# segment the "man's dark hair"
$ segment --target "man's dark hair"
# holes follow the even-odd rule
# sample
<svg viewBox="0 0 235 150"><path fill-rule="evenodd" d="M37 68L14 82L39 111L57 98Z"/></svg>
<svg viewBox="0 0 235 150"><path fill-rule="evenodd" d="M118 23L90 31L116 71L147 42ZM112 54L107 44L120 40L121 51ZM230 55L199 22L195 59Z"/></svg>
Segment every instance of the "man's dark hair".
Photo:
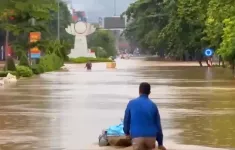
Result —
<svg viewBox="0 0 235 150"><path fill-rule="evenodd" d="M149 83L145 82L142 82L139 86L139 92L140 94L144 94L149 95L151 91L151 87Z"/></svg>

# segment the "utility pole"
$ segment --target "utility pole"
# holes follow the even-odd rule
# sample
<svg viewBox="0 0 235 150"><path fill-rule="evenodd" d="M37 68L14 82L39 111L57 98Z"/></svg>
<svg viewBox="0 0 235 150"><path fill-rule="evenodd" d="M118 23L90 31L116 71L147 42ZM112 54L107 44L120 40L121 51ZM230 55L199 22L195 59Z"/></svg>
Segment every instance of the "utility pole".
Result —
<svg viewBox="0 0 235 150"><path fill-rule="evenodd" d="M116 0L114 0L114 16L116 16Z"/></svg>
<svg viewBox="0 0 235 150"><path fill-rule="evenodd" d="M8 56L8 51L9 45L8 47L9 39L9 32L10 31L6 30L5 44L5 68L6 72L8 69L8 65L7 61L9 60L7 60Z"/></svg>
<svg viewBox="0 0 235 150"><path fill-rule="evenodd" d="M30 66L31 65L36 64L36 60L31 58L31 49L29 49L28 51L28 55L29 59L28 57L29 61ZM36 19L35 18L31 18L31 25L34 26L36 25Z"/></svg>
<svg viewBox="0 0 235 150"><path fill-rule="evenodd" d="M57 18L58 19L57 22L57 39L60 40L60 0L57 0L57 5L58 9Z"/></svg>
<svg viewBox="0 0 235 150"><path fill-rule="evenodd" d="M118 42L117 29L114 29L113 32L114 33L116 42L115 43L116 47L115 45L117 51L118 49ZM117 16L116 7L117 7L116 4L116 0L113 0L114 6L114 17Z"/></svg>

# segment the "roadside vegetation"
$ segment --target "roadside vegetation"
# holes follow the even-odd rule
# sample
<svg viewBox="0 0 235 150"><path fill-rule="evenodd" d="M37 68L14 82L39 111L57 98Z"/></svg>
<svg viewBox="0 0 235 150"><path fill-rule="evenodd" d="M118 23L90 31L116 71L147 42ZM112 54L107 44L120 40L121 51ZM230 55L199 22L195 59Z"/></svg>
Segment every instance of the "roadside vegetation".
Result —
<svg viewBox="0 0 235 150"><path fill-rule="evenodd" d="M113 60L106 58L94 58L84 57L80 57L78 58L70 59L70 62L75 63L81 63L94 62L94 63L97 62L113 62Z"/></svg>
<svg viewBox="0 0 235 150"><path fill-rule="evenodd" d="M105 62L110 60L106 59L110 56L114 56L116 51L115 46L114 37L110 31L100 30L99 29L93 34L88 37L88 46L94 50L97 55L97 59L85 58L80 58L69 60L68 55L74 44L74 36L68 34L65 30L66 27L73 22L71 14L65 2L59 0L60 18L60 40L57 36L57 26L58 0L19 0L15 1L5 0L1 0L0 11L0 40L0 44L5 46L6 32L8 31L9 35L8 42L13 50L13 56L7 56L7 62L4 68L0 73L0 76L6 76L8 72L16 75L19 77L28 77L46 72L59 70L64 64L64 62L71 61L78 63L84 63L89 60L95 62ZM41 52L41 57L34 60L30 58L30 48L38 47ZM29 36L31 32L41 32L41 40L36 42L29 42Z"/></svg>
<svg viewBox="0 0 235 150"><path fill-rule="evenodd" d="M214 50L215 54L219 56L221 61L225 61L229 63L232 68L234 68L235 60L235 1L227 0L154 0L156 1L148 0L138 0L131 4L123 14L128 20L128 24L124 34L130 43L134 44L144 52L149 52L153 54L157 54L161 57L170 57L176 60L195 60L202 61L205 49L210 48Z"/></svg>

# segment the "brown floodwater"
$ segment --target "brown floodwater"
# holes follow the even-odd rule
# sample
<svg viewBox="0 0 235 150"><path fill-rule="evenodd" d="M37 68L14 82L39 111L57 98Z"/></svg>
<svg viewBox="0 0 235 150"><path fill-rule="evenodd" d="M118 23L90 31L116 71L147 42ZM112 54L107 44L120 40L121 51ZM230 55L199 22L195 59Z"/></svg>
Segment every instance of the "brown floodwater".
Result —
<svg viewBox="0 0 235 150"><path fill-rule="evenodd" d="M150 82L152 86L152 91L151 98L158 104L162 119L162 125L164 129L164 144L171 150L223 150L235 148L235 81L232 77L231 71L223 68L192 67L181 65L181 67L176 67L171 64L156 62L146 62L138 60L119 60L117 63L117 69L106 69L104 64L94 64L94 70L90 72L85 71L82 65L67 65L69 72L56 72L48 73L28 79L21 79L16 84L0 87L0 149L7 150L93 150L100 149L97 145L98 137L102 129L106 128L111 125L118 124L123 116L124 110L128 101L138 95L138 86L140 82L145 81Z"/></svg>

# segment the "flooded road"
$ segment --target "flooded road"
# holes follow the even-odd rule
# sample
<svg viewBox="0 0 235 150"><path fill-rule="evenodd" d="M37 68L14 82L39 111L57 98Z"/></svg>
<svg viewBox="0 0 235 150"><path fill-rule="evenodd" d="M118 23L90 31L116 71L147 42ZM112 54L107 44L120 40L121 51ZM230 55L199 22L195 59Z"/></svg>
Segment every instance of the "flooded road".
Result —
<svg viewBox="0 0 235 150"><path fill-rule="evenodd" d="M140 82L145 81L150 82L152 86L152 92L151 97L158 105L161 114L165 141L165 145L171 150L223 150L235 148L235 82L230 71L221 68L177 67L160 65L155 62L144 62L136 60L123 60L117 62L118 69L114 70L107 70L104 64L94 64L94 70L91 72L86 72L83 65L68 65L69 72L59 72L47 73L37 77L19 80L17 84L4 88L0 88L0 149L9 150L98 150L97 144L99 135L101 130L111 125L118 124L123 115L125 107L129 100L138 96L138 86Z"/></svg>

